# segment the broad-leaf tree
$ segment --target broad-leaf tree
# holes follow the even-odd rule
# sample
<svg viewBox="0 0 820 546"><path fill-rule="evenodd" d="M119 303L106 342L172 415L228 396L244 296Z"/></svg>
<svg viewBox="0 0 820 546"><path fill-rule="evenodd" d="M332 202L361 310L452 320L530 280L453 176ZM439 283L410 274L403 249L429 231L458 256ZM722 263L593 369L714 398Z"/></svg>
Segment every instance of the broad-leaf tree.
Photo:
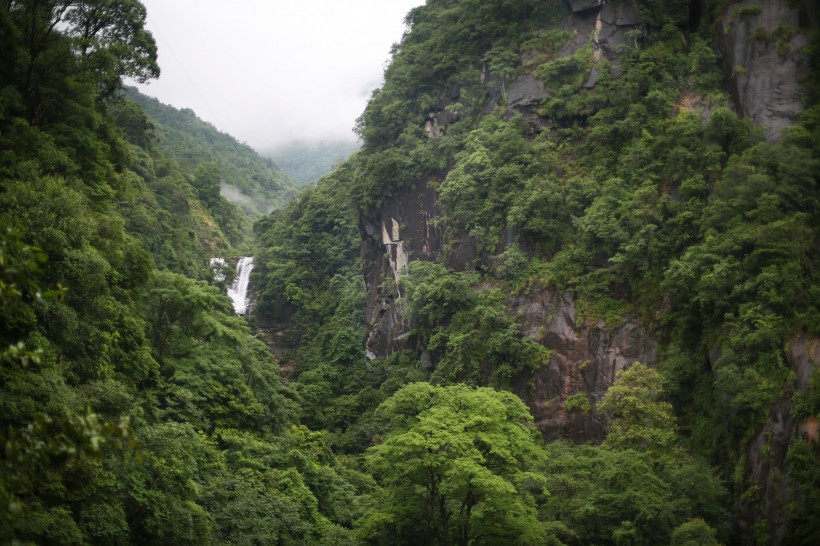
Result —
<svg viewBox="0 0 820 546"><path fill-rule="evenodd" d="M384 441L368 450L367 465L383 488L359 523L361 537L370 544L543 544L547 534L535 516L535 504L532 493L542 493L543 477L530 472L542 454L529 412L519 398L512 394L487 388L472 388L462 385L439 387L424 383L414 383L403 388L382 404L378 411L389 423Z"/></svg>
<svg viewBox="0 0 820 546"><path fill-rule="evenodd" d="M99 97L107 97L121 87L123 77L128 77L140 82L158 77L160 72L157 62L157 47L152 35L145 28L146 9L139 0L9 0L2 16L3 26L7 26L13 45L0 54L14 59L13 77L22 93L29 120L37 125L59 116L58 98L71 90L70 80L94 86Z"/></svg>

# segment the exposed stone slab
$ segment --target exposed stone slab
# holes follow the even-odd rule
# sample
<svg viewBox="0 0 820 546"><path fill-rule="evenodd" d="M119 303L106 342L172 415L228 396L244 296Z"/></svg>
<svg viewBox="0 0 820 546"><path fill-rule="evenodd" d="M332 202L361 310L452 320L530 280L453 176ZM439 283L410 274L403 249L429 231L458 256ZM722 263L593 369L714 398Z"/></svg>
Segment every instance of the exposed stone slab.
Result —
<svg viewBox="0 0 820 546"><path fill-rule="evenodd" d="M758 124L765 126L767 141L778 141L783 128L796 123L797 113L802 109L800 81L809 75L810 66L803 50L807 42L807 32L801 29L801 12L816 12L818 7L788 0L749 0L729 5L722 19L722 37L720 44L732 94L739 113L752 119ZM813 17L804 14L805 22L811 24ZM796 33L789 38L784 38L792 32Z"/></svg>

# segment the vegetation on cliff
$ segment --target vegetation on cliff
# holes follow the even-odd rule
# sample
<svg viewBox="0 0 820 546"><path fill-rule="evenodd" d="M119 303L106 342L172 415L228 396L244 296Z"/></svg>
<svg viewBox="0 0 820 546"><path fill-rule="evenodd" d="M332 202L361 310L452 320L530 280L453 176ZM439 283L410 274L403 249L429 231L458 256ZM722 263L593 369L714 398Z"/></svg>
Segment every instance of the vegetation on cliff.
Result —
<svg viewBox="0 0 820 546"><path fill-rule="evenodd" d="M685 544L817 542L820 376L789 367L789 341L820 337L818 267L819 71L807 78L803 117L776 142L766 142L759 128L733 112L713 39L726 2L640 1L606 44L572 30L569 2L554 0L430 0L407 15L407 31L357 127L363 149L297 198L277 167L185 112L119 90L122 78L156 77L156 49L138 0L10 0L0 11L0 441L0 543L46 544ZM545 333L516 315L514 303L549 292L572 294L582 320L614 326L630 316L639 318L661 341L656 367L632 360L598 401L582 390L554 401L564 413L605 419L608 432L595 443L544 442L522 397L535 392L534 377L554 358ZM287 332L286 376L245 319L237 317L207 261L215 254L228 255L254 235L257 241L256 320ZM428 213L429 249L409 255L410 267L395 272L394 247L414 248L391 207L396 196L412 195L406 208L425 209L422 188L436 199ZM773 509L746 454L760 440L760 463L789 481ZM791 436L780 460L764 423L786 415ZM380 355L366 349L384 317L400 333ZM237 206L223 197L227 184L255 201ZM815 68L820 57L816 32L803 55ZM378 260L362 252L362 240L377 240ZM248 228L262 205L282 206ZM782 32L766 44L784 51ZM798 422L816 429L796 436Z"/></svg>
<svg viewBox="0 0 820 546"><path fill-rule="evenodd" d="M273 161L262 157L249 146L218 130L210 124L198 118L194 112L188 109L180 110L145 95L134 88L125 88L125 97L139 105L150 123L150 131L156 138L156 144L164 153L172 157L187 175L197 175L206 168L213 172L214 184L211 189L217 197L220 192L252 221L269 213L272 209L280 207L295 196L297 184L282 171ZM198 175L194 182L198 189L202 189ZM251 228L243 225L243 233L247 234Z"/></svg>
<svg viewBox="0 0 820 546"><path fill-rule="evenodd" d="M441 385L493 386L527 392L527 377L550 360L537 334L523 335L510 303L543 292L572 293L584 319L616 326L629 316L639 317L661 341L658 368L663 404L676 415L657 432L672 439L644 459L627 440L636 430L621 431L614 421L603 447L551 445L547 490L561 490L551 473L573 475L573 490L537 514L556 541L575 543L663 543L690 535L714 544L715 539L703 522L721 527L721 541L815 541L817 530L809 513L818 509L811 489L820 463L816 446L797 434L797 423L817 420L816 390L798 388L788 358L789 342L800 337L818 338L818 174L817 70L804 81L804 109L798 124L786 129L777 141L767 142L761 129L735 113L716 47L726 3L638 2L634 13L618 12L622 27L609 20L599 24L615 33L608 41L577 34L567 24L570 2L484 2L432 0L408 14L409 31L395 48L384 86L375 92L357 127L364 146L326 183L350 190L337 222L361 226L362 236L381 243L380 222L406 230L395 201L426 187L436 193L428 228L441 233L437 248L397 237L410 253L411 265L396 282L391 251L363 263L367 284L368 336L401 334L384 354L365 363L360 350L341 360L300 361L301 350L321 344L324 355L335 354L333 343L307 335L294 355L294 388L321 394L327 409L314 426L327 427L338 450L360 452L379 429L377 405L406 383L422 380ZM771 414L791 406L788 455L762 454L789 475L788 490L765 511L761 478L753 476L747 455ZM683 453L692 460L691 475L708 476L707 460L732 496L715 484L708 509L686 485L668 485L672 469ZM661 484L675 493L664 501L647 490L634 493L621 507L659 500L645 515L623 513L599 520L602 497L626 495L634 482ZM609 465L637 474L611 478L615 491L601 492L588 480ZM581 392L561 402L567 411L607 413L606 403L594 408ZM412 540L397 513L387 511L382 522L394 529L393 541ZM802 62L817 65L817 31L796 29L809 37ZM328 325L343 322L344 307L330 305L314 318ZM304 309L260 269L259 286ZM340 268L311 283L323 299ZM671 504L688 504L693 521L674 531L684 520ZM426 489L376 474L381 486ZM670 524L647 524L647 513L670 513ZM578 514L563 498L578 494ZM365 527L372 530L376 516L368 511ZM731 526L720 514L735 510ZM347 319L360 323L358 308ZM459 542L453 534L439 543ZM275 251L298 255L299 248Z"/></svg>

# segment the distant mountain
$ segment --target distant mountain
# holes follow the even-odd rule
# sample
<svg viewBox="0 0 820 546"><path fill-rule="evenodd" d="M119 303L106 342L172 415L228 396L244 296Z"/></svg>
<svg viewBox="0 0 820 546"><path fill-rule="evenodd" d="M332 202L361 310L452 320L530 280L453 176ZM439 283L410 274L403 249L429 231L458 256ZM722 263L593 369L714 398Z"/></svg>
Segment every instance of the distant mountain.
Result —
<svg viewBox="0 0 820 546"><path fill-rule="evenodd" d="M295 142L262 153L267 157L273 159L279 167L298 183L304 184L315 180L332 171L335 165L347 159L360 148L360 143L348 141L323 141L315 143Z"/></svg>
<svg viewBox="0 0 820 546"><path fill-rule="evenodd" d="M248 145L239 142L233 137L220 131L211 124L201 119L190 109L178 109L143 94L135 88L129 87L124 91L127 98L136 102L141 106L152 123L161 149L175 158L182 168L193 174L199 165L208 162L219 164L221 173L221 191L223 196L238 206L253 220L286 203L298 193L297 185L273 160L263 157Z"/></svg>

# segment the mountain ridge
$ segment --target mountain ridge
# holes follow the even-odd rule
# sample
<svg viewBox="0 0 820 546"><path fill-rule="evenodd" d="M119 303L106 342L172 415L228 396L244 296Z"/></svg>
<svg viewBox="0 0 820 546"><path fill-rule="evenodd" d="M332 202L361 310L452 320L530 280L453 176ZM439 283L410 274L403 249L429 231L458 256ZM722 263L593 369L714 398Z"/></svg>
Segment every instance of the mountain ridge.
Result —
<svg viewBox="0 0 820 546"><path fill-rule="evenodd" d="M365 284L365 318L339 312L341 302L322 288L332 275L345 276L345 267L301 275L298 240L290 232L323 228L289 213L296 226L285 229L279 218L257 225L263 245L259 267L260 320L309 317L328 326L346 321L365 341L363 366L351 357L347 363L385 389L401 376L443 385L463 383L512 390L527 402L545 438L609 443L613 415L597 409L622 373L641 362L650 363L662 373L664 398L674 406L682 446L715 465L731 494L731 516L721 524L735 544L810 542L817 529L804 506L817 506L809 484L820 460L804 431L820 407L814 389L795 375L817 377L817 303L817 159L818 147L817 12L810 2L659 2L651 1L459 2L432 0L408 13L409 31L395 48L382 88L375 91L356 128L364 147L300 204L306 211L335 196L354 211L337 208L336 224L358 227ZM334 392L339 420L312 414L311 421L337 432L339 446L365 448L356 435L372 426L368 398L330 379L355 373L319 360L297 366L292 380ZM333 342L316 340L325 327L305 324L306 336L294 354L336 354ZM357 245L340 236L313 249L343 248L353 256ZM295 285L311 287L318 308L287 291ZM355 401L362 415L357 418L344 412Z"/></svg>
<svg viewBox="0 0 820 546"><path fill-rule="evenodd" d="M181 109L161 103L158 99L145 95L135 88L127 87L123 96L138 103L144 110L153 124L160 148L172 155L189 174L193 175L198 165L207 162L217 163L221 169L223 195L239 207L252 221L283 205L297 194L297 185L270 159L265 158L251 147L238 141L232 136L219 130L211 124L200 119L193 110L186 108Z"/></svg>

